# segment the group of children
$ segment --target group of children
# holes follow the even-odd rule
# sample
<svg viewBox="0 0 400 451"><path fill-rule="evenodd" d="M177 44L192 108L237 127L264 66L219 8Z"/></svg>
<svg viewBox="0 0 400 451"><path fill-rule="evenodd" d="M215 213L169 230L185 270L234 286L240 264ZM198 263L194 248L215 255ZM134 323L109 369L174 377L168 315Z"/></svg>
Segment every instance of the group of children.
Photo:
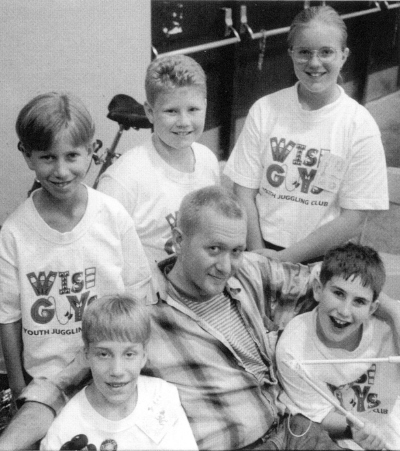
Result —
<svg viewBox="0 0 400 451"><path fill-rule="evenodd" d="M198 448L174 386L158 379L139 376L146 359L146 345L150 337L149 319L140 301L155 294L156 287L152 280L158 262L174 252L171 238L179 205L186 194L201 187L219 183L219 166L213 151L196 142L203 132L207 102L206 77L200 65L187 56L159 58L151 63L146 73L146 113L154 128L150 140L124 154L102 175L97 192L82 183L91 164L94 127L90 114L80 100L69 94L51 93L37 96L21 110L17 120L18 148L41 185L4 223L0 240L0 332L10 389L17 398L31 378L47 377L65 368L83 345L94 381L73 398L56 420L41 445L42 449L90 449L91 444L102 449L194 449ZM331 7L314 7L299 14L289 32L289 50L299 82L294 87L263 98L252 109L226 169L248 214L248 251L267 246L275 250L267 256L297 262L320 256L331 246L348 240L364 216L364 210L387 208L386 167L378 128L365 109L349 98L336 81L348 54L344 23ZM400 370L397 364L385 371L373 363L314 365L308 372L313 380L319 381L328 396L361 415L366 426L361 430L347 423L346 418L309 386L287 361L385 357L399 354L400 341L384 321L373 316L385 278L383 264L374 250L351 244L328 251L314 289L318 309L291 320L278 342L277 360L283 391L280 399L291 413L302 413L339 439L352 438L360 446L369 449L400 448L400 434L394 425L400 417L395 404L399 391Z"/></svg>

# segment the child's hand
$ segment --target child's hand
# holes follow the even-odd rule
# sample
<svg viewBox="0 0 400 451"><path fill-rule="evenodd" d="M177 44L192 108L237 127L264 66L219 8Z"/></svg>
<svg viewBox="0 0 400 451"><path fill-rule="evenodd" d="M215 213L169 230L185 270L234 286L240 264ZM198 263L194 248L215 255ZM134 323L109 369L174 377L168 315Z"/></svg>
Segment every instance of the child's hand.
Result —
<svg viewBox="0 0 400 451"><path fill-rule="evenodd" d="M256 249L250 252L253 252L264 256L278 261L281 261L280 257L279 252L271 249L267 249L263 248L264 249Z"/></svg>
<svg viewBox="0 0 400 451"><path fill-rule="evenodd" d="M381 450L385 449L386 445L385 440L383 435L374 424L370 422L363 419L364 425L363 429L359 429L353 425L351 428L353 436L353 440L361 447L366 450Z"/></svg>

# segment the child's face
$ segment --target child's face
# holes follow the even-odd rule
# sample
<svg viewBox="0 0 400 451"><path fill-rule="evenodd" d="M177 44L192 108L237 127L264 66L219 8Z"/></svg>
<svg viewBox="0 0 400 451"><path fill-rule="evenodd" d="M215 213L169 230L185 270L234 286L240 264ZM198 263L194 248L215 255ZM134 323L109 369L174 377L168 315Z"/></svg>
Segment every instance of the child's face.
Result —
<svg viewBox="0 0 400 451"><path fill-rule="evenodd" d="M66 136L61 136L48 151L32 151L29 156L24 153L25 159L30 169L36 172L36 177L46 192L59 201L64 201L73 198L78 191L82 181L85 177L91 161L91 149L85 146L73 147Z"/></svg>
<svg viewBox="0 0 400 451"><path fill-rule="evenodd" d="M377 308L378 302L373 300L373 292L371 288L362 286L360 277L346 279L335 276L323 286L319 281L316 281L314 287L314 297L319 304L317 312L317 333L322 342L327 346L331 348L342 348L351 351L357 347L361 338L362 331L361 326L367 321Z"/></svg>
<svg viewBox="0 0 400 451"><path fill-rule="evenodd" d="M136 388L139 375L147 359L147 355L143 344L139 343L111 341L100 341L102 342L90 343L88 348L86 348L86 356L90 366L93 378L93 383L91 387L92 400L96 409L105 414L116 410L124 415L129 415L134 409L136 401Z"/></svg>
<svg viewBox="0 0 400 451"><path fill-rule="evenodd" d="M168 151L179 150L189 150L193 142L197 141L200 137L204 128L207 102L203 94L199 88L191 86L174 88L172 91L163 92L158 95L153 106L145 103L146 114L150 121L154 126L154 137L163 148Z"/></svg>
<svg viewBox="0 0 400 451"><path fill-rule="evenodd" d="M317 50L326 47L336 50L336 56L332 62L322 62L315 53L308 62L303 63L296 62L293 57L294 70L304 94L308 92L315 93L327 94L336 89L337 80L339 73L347 58L349 50L347 48L342 52L342 38L340 29L336 26L324 24L317 20L313 20L307 26L303 26L299 28L294 37L293 44L293 48L302 48L310 50Z"/></svg>

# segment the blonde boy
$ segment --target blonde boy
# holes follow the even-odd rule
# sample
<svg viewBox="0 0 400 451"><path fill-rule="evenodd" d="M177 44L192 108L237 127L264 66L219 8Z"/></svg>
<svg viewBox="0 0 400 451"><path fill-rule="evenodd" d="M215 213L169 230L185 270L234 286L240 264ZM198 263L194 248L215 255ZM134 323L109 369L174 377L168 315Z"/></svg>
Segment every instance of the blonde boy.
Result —
<svg viewBox="0 0 400 451"><path fill-rule="evenodd" d="M202 187L219 183L219 170L217 158L209 148L196 142L201 136L204 128L207 102L206 76L200 65L189 56L180 55L156 59L148 66L145 83L146 93L145 111L154 128L152 136L143 144L124 153L121 158L104 173L99 184L99 190L114 197L122 203L134 220L139 237L143 245L152 269L157 271L156 263L174 252L172 244L172 230L176 223L176 217L181 201L186 194Z"/></svg>
<svg viewBox="0 0 400 451"><path fill-rule="evenodd" d="M70 401L53 423L41 444L41 450L72 449L111 449L132 450L173 449L192 450L197 448L191 429L180 402L178 392L175 386L157 378L141 376L140 373L147 360L147 345L150 338L150 320L146 307L128 297L111 296L100 299L90 305L85 312L82 327L82 337L84 342L86 357L92 373L93 381Z"/></svg>
<svg viewBox="0 0 400 451"><path fill-rule="evenodd" d="M41 186L7 218L0 232L0 332L9 381L14 396L18 396L26 385L26 379L49 377L64 369L74 358L81 346L81 322L84 309L98 297L115 292L123 293L127 290L140 298L145 297L149 288L150 270L132 220L122 206L113 199L86 186L83 182L91 161L94 124L88 111L79 99L68 93L49 92L35 97L23 107L17 119L16 128L19 139L19 148L29 168L33 171Z"/></svg>
<svg viewBox="0 0 400 451"><path fill-rule="evenodd" d="M398 331L400 326L400 304L396 301L386 301L390 307L388 319L392 326L373 315L378 306L378 297L385 281L384 266L378 254L371 248L349 243L344 246L333 249L326 254L321 270L320 279L315 282L314 296L319 305L314 311L297 316L286 327L277 345L277 363L284 391L280 398L292 414L301 413L314 422L319 422L331 436L344 441L343 446L353 449L400 449L400 432L398 426L400 406L396 400L400 391L400 365L369 362L363 363L360 359L370 359L399 355ZM350 411L365 424L361 430L347 421L345 416L335 408L301 377L302 370L295 371L291 364L305 360L326 360L351 359L356 363L336 364L317 364L304 366L307 376L324 390L327 396L339 402L346 410Z"/></svg>

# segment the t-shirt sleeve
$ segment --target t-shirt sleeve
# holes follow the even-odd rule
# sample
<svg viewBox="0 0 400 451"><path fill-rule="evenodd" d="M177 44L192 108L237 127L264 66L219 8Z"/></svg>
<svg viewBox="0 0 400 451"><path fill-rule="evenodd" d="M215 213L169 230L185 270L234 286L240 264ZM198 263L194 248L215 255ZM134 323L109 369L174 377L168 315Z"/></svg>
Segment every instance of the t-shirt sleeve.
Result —
<svg viewBox="0 0 400 451"><path fill-rule="evenodd" d="M151 294L150 282L151 278L151 272L149 264L141 242L136 231L132 218L125 218L129 225L122 236L121 243L124 261L122 275L126 291L131 295L138 299L143 299L148 298Z"/></svg>
<svg viewBox="0 0 400 451"><path fill-rule="evenodd" d="M345 174L339 194L339 203L342 208L360 210L385 210L389 208L387 174L385 155L378 127L373 119L366 110L359 110L361 118L356 119L352 136L351 145L351 161Z"/></svg>
<svg viewBox="0 0 400 451"><path fill-rule="evenodd" d="M244 187L254 189L258 189L261 184L263 163L262 160L262 133L260 125L260 106L258 101L250 110L241 133L224 169L224 174L230 178L234 182Z"/></svg>
<svg viewBox="0 0 400 451"><path fill-rule="evenodd" d="M112 197L120 202L124 207L131 217L134 217L134 213L137 205L137 200L136 198L138 190L129 190L122 184L117 180L116 180L112 174L105 172L101 177L97 190ZM134 179L129 182L134 186Z"/></svg>
<svg viewBox="0 0 400 451"><path fill-rule="evenodd" d="M21 317L21 311L19 287L19 276L15 252L14 240L6 225L0 232L0 323L10 323L18 321Z"/></svg>
<svg viewBox="0 0 400 451"><path fill-rule="evenodd" d="M303 370L295 362L301 360L298 355L289 349L294 345L288 346L288 342L296 343L298 339L295 333L286 329L278 342L277 349L277 355L278 377L283 387L283 391L280 396L280 400L293 415L300 413L315 422L320 423L333 408L333 406L308 384L302 376ZM333 398L327 387L313 380L327 395Z"/></svg>

